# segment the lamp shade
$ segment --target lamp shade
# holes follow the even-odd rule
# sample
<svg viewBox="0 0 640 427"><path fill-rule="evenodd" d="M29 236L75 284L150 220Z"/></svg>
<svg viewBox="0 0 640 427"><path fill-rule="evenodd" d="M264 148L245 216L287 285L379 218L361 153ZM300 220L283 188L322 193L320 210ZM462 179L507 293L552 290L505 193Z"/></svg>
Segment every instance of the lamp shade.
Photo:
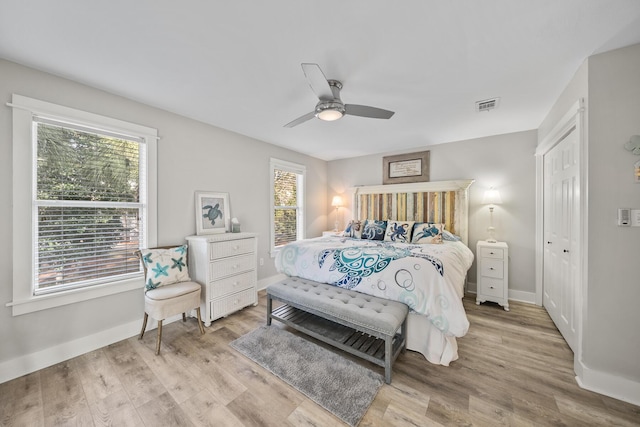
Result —
<svg viewBox="0 0 640 427"><path fill-rule="evenodd" d="M343 206L343 204L341 196L334 196L332 200L331 206L338 207Z"/></svg>
<svg viewBox="0 0 640 427"><path fill-rule="evenodd" d="M482 204L501 204L502 200L499 191L494 189L492 186L490 189L485 191L482 201Z"/></svg>

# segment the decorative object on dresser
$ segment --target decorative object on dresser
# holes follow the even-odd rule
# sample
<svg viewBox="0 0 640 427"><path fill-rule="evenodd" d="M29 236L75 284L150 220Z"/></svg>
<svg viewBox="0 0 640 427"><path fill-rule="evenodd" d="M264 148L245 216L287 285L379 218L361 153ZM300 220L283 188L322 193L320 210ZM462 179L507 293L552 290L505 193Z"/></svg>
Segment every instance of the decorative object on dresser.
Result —
<svg viewBox="0 0 640 427"><path fill-rule="evenodd" d="M495 228L493 225L493 214L494 208L496 204L501 204L502 200L499 191L492 187L488 190L484 192L482 204L489 204L490 220L490 224L487 229L489 236L486 241L490 243L496 243L497 241L495 238Z"/></svg>
<svg viewBox="0 0 640 427"><path fill-rule="evenodd" d="M479 305L483 302L488 301L496 302L502 306L505 311L509 311L508 292L508 245L504 242L498 242L478 241L476 246L477 266L477 291L476 304Z"/></svg>
<svg viewBox="0 0 640 427"><path fill-rule="evenodd" d="M383 184L394 184L423 182L428 182L430 175L430 151L421 151L423 152L410 153L383 157Z"/></svg>
<svg viewBox="0 0 640 427"><path fill-rule="evenodd" d="M196 235L223 233L230 231L230 206L228 193L221 193L201 191L196 191L195 196Z"/></svg>
<svg viewBox="0 0 640 427"><path fill-rule="evenodd" d="M197 319L201 334L204 334L201 318L200 303L201 288L198 283L191 281L187 266L188 254L186 245L181 246L171 246L137 250L135 253L142 263L145 279L145 309L142 329L138 339L143 339L149 315L158 321L158 328L156 348L156 355L160 353L163 319L182 313L183 321L186 321L186 312L196 309Z"/></svg>
<svg viewBox="0 0 640 427"><path fill-rule="evenodd" d="M201 284L203 289L201 303L205 313L204 318L205 326L209 327L213 320L226 316L247 306L257 304L257 273L256 269L257 243L257 235L253 233L242 232L234 233L217 234L206 236L190 236L185 239L189 242L189 270L192 278Z"/></svg>

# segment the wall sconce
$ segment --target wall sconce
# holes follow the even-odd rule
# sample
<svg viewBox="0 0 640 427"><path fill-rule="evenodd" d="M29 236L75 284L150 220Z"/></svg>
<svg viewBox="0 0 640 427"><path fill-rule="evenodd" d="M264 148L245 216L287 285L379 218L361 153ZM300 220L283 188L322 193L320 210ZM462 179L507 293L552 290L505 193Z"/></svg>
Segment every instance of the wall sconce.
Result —
<svg viewBox="0 0 640 427"><path fill-rule="evenodd" d="M496 204L501 204L502 200L499 192L492 187L490 189L485 191L482 201L482 204L488 204L490 213L490 225L487 229L489 236L487 239L487 242L492 243L496 243L497 241L495 238L495 228L493 225L493 211Z"/></svg>
<svg viewBox="0 0 640 427"><path fill-rule="evenodd" d="M339 231L338 211L339 207L343 206L342 196L334 196L332 200L331 206L334 206L336 210L335 217L334 230L332 231L337 232Z"/></svg>

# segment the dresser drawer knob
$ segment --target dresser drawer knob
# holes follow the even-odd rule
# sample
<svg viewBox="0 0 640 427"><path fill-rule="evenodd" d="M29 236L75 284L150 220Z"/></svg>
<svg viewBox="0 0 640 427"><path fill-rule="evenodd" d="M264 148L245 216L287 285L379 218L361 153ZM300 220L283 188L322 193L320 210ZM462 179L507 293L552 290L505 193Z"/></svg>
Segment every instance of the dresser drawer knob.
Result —
<svg viewBox="0 0 640 427"><path fill-rule="evenodd" d="M490 289L495 289L494 286L489 286Z"/></svg>
<svg viewBox="0 0 640 427"><path fill-rule="evenodd" d="M495 252L490 252L491 255L495 254L493 253Z"/></svg>
<svg viewBox="0 0 640 427"><path fill-rule="evenodd" d="M491 270L494 270L494 268L492 267L488 268Z"/></svg>

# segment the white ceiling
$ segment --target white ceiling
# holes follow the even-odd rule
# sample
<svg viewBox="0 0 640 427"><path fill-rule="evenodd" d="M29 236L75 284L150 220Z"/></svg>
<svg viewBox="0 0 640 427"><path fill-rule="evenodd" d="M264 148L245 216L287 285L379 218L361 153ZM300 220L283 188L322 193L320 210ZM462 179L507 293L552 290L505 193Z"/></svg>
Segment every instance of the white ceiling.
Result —
<svg viewBox="0 0 640 427"><path fill-rule="evenodd" d="M434 144L537 128L561 92L585 58L593 54L640 42L640 0L360 0L338 1L273 0L269 1L141 0L88 1L84 0L0 0L0 57L61 76L267 142L327 160L424 147ZM342 100L346 103L370 105L397 112L389 121L347 116L336 122L309 121L293 128L283 128L286 123L313 110L317 101L299 65L303 62L319 63L327 78L343 81ZM500 96L499 108L490 112L475 113L474 102Z"/></svg>

